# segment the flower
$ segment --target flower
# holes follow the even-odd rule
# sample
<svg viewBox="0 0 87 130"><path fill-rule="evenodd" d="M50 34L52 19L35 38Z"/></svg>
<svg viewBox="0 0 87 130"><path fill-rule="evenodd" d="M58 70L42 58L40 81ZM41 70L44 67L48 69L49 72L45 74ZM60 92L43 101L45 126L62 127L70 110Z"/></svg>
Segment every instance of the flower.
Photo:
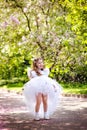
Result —
<svg viewBox="0 0 87 130"><path fill-rule="evenodd" d="M24 36L22 36L22 41L26 41L26 37Z"/></svg>
<svg viewBox="0 0 87 130"><path fill-rule="evenodd" d="M14 16L11 16L11 18L12 22L16 24L17 25L21 24L20 23L18 19Z"/></svg>
<svg viewBox="0 0 87 130"><path fill-rule="evenodd" d="M27 8L25 8L22 10L26 13L27 12Z"/></svg>
<svg viewBox="0 0 87 130"><path fill-rule="evenodd" d="M6 20L2 25L3 28L6 28L8 26L8 22Z"/></svg>

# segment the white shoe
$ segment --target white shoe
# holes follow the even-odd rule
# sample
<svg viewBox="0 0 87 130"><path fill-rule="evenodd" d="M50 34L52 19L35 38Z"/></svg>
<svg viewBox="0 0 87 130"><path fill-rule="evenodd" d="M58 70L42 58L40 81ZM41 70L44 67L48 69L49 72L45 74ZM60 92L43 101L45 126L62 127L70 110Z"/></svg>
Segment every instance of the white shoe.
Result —
<svg viewBox="0 0 87 130"><path fill-rule="evenodd" d="M35 118L34 120L39 121L40 119L39 114L37 114L36 113Z"/></svg>
<svg viewBox="0 0 87 130"><path fill-rule="evenodd" d="M48 113L46 113L48 112L44 113L44 119L49 120L50 119Z"/></svg>

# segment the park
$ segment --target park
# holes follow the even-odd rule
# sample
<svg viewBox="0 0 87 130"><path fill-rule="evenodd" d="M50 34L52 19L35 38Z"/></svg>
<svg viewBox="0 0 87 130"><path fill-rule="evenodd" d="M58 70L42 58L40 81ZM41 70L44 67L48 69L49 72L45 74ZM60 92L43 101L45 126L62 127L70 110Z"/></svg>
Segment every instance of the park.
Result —
<svg viewBox="0 0 87 130"><path fill-rule="evenodd" d="M87 31L86 33L87 27L87 4L86 0L25 0L0 0L0 130L49 130L47 129L54 130L87 130ZM32 116L29 112L24 102L23 88L24 84L30 80L27 75L27 71L32 67L32 61L40 56L44 61L45 65L50 71L49 77L57 81L62 86L63 90L60 103L57 108L53 115L52 115L50 120L46 120L34 121Z"/></svg>

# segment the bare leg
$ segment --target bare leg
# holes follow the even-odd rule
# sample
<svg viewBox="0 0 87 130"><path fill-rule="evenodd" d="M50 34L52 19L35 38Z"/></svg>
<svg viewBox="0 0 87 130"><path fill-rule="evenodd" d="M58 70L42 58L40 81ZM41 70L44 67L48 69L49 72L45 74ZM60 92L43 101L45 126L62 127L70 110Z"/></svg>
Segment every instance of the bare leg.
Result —
<svg viewBox="0 0 87 130"><path fill-rule="evenodd" d="M35 112L39 112L40 105L42 100L42 94L40 93L39 92L37 96L36 94L36 101Z"/></svg>
<svg viewBox="0 0 87 130"><path fill-rule="evenodd" d="M48 96L46 95L42 95L43 106L44 108L44 112L47 112L47 106L48 108L47 102Z"/></svg>
<svg viewBox="0 0 87 130"><path fill-rule="evenodd" d="M48 100L48 95L42 95L42 98L44 110L44 119L49 119L48 108L48 102L47 104Z"/></svg>

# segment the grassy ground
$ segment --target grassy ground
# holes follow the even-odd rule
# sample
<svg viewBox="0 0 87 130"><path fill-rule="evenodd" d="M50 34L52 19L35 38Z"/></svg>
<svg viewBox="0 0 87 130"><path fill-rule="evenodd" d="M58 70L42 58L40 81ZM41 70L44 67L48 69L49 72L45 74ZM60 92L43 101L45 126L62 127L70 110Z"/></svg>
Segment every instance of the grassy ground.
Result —
<svg viewBox="0 0 87 130"><path fill-rule="evenodd" d="M61 85L62 85L64 89L64 93L68 93L77 94L87 94L87 83L83 84L79 83L61 83Z"/></svg>
<svg viewBox="0 0 87 130"><path fill-rule="evenodd" d="M20 83L17 83L8 84L1 86L1 88L5 88L9 90L12 90L17 92L21 92L23 87L23 83L19 82Z"/></svg>
<svg viewBox="0 0 87 130"><path fill-rule="evenodd" d="M87 94L87 82L86 84L76 83L59 83L61 84L63 88L63 92L65 93L78 94ZM23 83L21 82L17 83L9 83L5 85L0 86L1 87L6 88L10 90L14 90L18 92L22 90L23 86Z"/></svg>

